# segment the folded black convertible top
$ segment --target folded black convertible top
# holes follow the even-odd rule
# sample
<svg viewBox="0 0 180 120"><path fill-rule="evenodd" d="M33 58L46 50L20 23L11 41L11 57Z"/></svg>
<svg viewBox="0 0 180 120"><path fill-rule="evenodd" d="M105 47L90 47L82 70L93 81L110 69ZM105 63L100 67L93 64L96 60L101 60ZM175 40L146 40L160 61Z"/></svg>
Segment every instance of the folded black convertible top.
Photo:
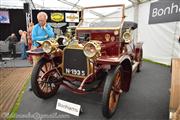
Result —
<svg viewBox="0 0 180 120"><path fill-rule="evenodd" d="M128 21L124 21L123 28L124 29L130 28L134 30L135 29L138 27L138 24L134 22Z"/></svg>

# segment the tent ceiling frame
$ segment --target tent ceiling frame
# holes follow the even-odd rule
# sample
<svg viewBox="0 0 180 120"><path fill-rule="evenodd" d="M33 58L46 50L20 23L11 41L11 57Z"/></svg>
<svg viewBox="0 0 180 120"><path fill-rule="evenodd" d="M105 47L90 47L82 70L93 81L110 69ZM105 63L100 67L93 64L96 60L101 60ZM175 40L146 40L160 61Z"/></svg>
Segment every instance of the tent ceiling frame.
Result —
<svg viewBox="0 0 180 120"><path fill-rule="evenodd" d="M140 0L127 0L129 1L134 5L140 4Z"/></svg>
<svg viewBox="0 0 180 120"><path fill-rule="evenodd" d="M127 0L130 1L133 5L137 5L145 2L151 1L152 0Z"/></svg>
<svg viewBox="0 0 180 120"><path fill-rule="evenodd" d="M82 6L75 4L66 0L56 0L58 1L65 4L73 7L79 9L77 10L82 10L84 8Z"/></svg>
<svg viewBox="0 0 180 120"><path fill-rule="evenodd" d="M73 7L73 8L77 8L78 10L82 10L83 8L83 7L79 5L78 6L76 2L75 4L66 0L56 0L58 1ZM90 12L95 15L100 17L104 17L105 16L101 14L92 10ZM81 0L77 1L79 2Z"/></svg>
<svg viewBox="0 0 180 120"><path fill-rule="evenodd" d="M34 0L30 0L31 3L34 9L36 9L35 5L33 1Z"/></svg>

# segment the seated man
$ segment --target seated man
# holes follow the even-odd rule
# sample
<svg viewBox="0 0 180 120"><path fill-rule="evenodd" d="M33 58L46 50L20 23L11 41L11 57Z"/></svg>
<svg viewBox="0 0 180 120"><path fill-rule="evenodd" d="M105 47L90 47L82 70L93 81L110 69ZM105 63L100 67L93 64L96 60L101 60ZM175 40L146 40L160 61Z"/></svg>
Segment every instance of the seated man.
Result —
<svg viewBox="0 0 180 120"><path fill-rule="evenodd" d="M9 48L10 54L11 52L13 56L11 57L15 58L16 56L16 49L15 45L18 41L17 37L16 37L15 33L12 33L11 35L6 38L5 42L8 41L9 41Z"/></svg>

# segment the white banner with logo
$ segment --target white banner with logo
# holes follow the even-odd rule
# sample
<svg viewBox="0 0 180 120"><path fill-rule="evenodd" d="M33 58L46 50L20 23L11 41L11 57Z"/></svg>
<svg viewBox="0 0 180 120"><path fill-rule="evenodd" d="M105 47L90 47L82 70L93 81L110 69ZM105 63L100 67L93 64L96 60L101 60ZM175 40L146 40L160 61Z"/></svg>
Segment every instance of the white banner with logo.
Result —
<svg viewBox="0 0 180 120"><path fill-rule="evenodd" d="M169 65L171 64L171 59L175 57L175 58L179 58L180 56L180 44L178 41L178 39L180 35L180 21L176 21L172 22L164 23L149 24L150 7L152 2L145 2L147 3L140 4L138 8L139 10L138 16L139 14L138 21L138 41L142 41L144 42L143 47L143 57L147 59L153 60L153 61ZM134 9L133 7L125 10L127 18L126 20L133 21L134 21L134 17L136 13L135 14ZM164 2L166 2L166 0L161 0ZM174 12L175 10L176 6L175 8L174 6Z"/></svg>
<svg viewBox="0 0 180 120"><path fill-rule="evenodd" d="M65 19L66 17L65 21L68 22L79 22L79 13L65 13Z"/></svg>

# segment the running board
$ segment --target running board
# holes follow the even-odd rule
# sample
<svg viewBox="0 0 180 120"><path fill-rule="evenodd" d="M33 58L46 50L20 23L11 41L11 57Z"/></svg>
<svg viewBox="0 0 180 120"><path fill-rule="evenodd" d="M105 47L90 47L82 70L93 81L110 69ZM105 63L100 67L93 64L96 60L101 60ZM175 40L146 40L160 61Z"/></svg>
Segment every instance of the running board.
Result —
<svg viewBox="0 0 180 120"><path fill-rule="evenodd" d="M137 70L137 68L139 64L139 62L135 62L132 67L132 73L135 73Z"/></svg>

